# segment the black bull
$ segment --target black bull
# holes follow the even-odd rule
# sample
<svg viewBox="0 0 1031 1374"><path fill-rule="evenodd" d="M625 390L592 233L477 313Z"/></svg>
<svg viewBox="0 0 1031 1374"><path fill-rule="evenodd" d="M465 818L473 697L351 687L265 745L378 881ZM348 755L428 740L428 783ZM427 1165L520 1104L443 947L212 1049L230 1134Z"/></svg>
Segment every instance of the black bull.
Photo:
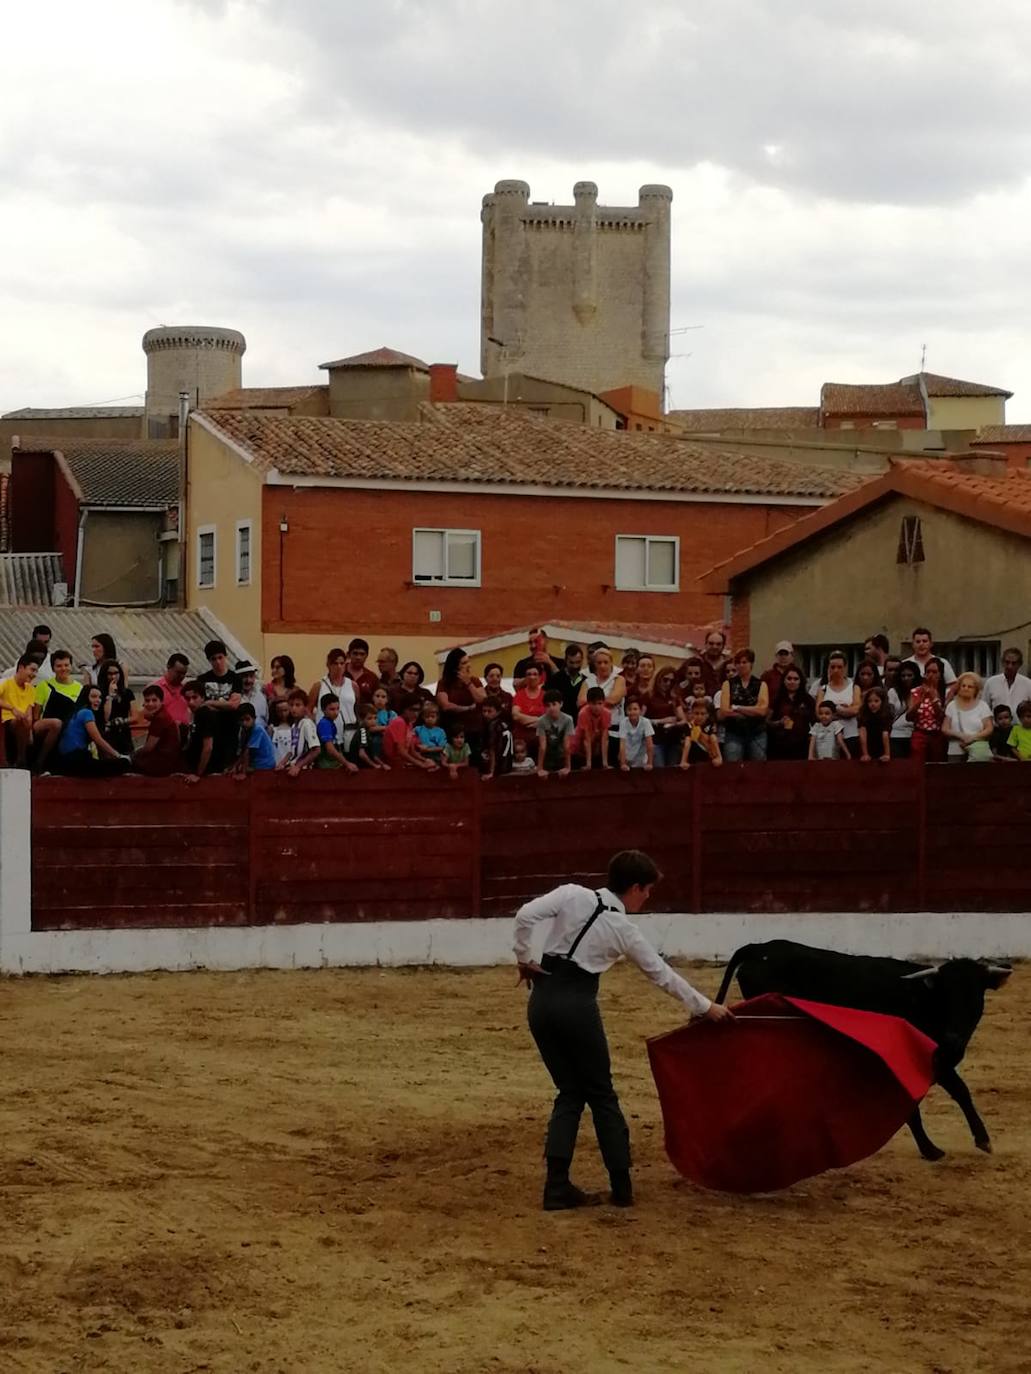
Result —
<svg viewBox="0 0 1031 1374"><path fill-rule="evenodd" d="M936 1044L935 1064L936 1080L961 1108L978 1149L991 1153L988 1131L976 1110L969 1089L956 1070L983 1013L985 992L1000 988L1012 972L1010 968L970 959L951 959L937 967L889 958L851 955L810 947L784 939L742 946L730 959L716 1001L723 1003L735 974L744 997L773 993L899 1017L912 1024ZM923 1158L937 1161L945 1154L928 1138L917 1106L908 1123Z"/></svg>

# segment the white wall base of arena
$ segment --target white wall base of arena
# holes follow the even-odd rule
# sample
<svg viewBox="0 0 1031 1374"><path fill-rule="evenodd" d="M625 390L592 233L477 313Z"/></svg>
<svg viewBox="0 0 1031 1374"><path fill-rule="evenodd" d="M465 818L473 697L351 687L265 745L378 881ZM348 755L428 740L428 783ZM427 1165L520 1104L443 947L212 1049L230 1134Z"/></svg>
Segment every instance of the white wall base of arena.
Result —
<svg viewBox="0 0 1031 1374"><path fill-rule="evenodd" d="M107 973L202 969L295 968L434 965L470 967L511 963L511 920L500 918L267 926L33 932L31 928L31 842L29 781L27 774L0 770L0 972L13 975L74 972ZM953 956L1031 958L1031 913L937 913L701 914L673 913L644 915L638 919L643 933L668 956L721 962L747 941L781 937L855 953L938 959Z"/></svg>

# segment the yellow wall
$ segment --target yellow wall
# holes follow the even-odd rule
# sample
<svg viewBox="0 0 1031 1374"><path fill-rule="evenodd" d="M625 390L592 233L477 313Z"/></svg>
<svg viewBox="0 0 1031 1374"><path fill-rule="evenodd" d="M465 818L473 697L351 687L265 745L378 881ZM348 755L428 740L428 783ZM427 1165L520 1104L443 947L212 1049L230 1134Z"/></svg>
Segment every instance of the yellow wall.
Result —
<svg viewBox="0 0 1031 1374"><path fill-rule="evenodd" d="M871 633L885 633L896 650L917 625L927 625L940 643L966 637L1012 643L1029 655L1028 628L1006 634L999 632L1027 621L1031 594L1031 551L1028 540L908 499L895 497L775 560L735 586L735 596L746 587L750 592L751 642L762 665L773 661L773 645L783 637L800 644L860 643ZM919 516L926 559L910 566L896 561L902 516Z"/></svg>
<svg viewBox="0 0 1031 1374"><path fill-rule="evenodd" d="M953 430L978 429L987 425L1005 424L1005 397L958 397L928 398L928 412L927 428L934 430Z"/></svg>
<svg viewBox="0 0 1031 1374"><path fill-rule="evenodd" d="M253 655L261 651L261 475L192 420L188 432L187 520L185 558L186 606L208 608ZM197 530L206 525L216 526L216 573L214 589L202 589L197 587ZM251 519L251 579L249 587L236 586L236 522Z"/></svg>

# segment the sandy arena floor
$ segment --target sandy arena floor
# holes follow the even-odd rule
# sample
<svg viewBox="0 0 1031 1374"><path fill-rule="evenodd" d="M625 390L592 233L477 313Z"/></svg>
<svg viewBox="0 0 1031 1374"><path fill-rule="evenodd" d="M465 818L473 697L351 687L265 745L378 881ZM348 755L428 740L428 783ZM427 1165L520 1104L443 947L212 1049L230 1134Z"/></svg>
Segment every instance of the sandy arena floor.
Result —
<svg viewBox="0 0 1031 1374"><path fill-rule="evenodd" d="M1026 1371L1031 1369L1031 1096L1027 1026L1031 1013L1031 971L1023 970L992 1000L967 1061L969 1081L997 1144L992 1158L974 1151L959 1111L934 1091L926 1114L932 1135L951 1152L939 1166L921 1162L907 1134L857 1168L754 1200L705 1193L679 1181L667 1161L643 1037L679 1023L678 1008L632 970L609 975L603 999L617 1075L636 1145L638 1208L555 1215L539 1211L540 1145L551 1089L530 1043L512 970L474 972L354 971L38 979L0 983L0 1371L266 1371L475 1372L537 1374L796 1371ZM601 1171L589 1125L582 1136L579 1181L601 1187ZM705 968L693 976L711 990L718 974Z"/></svg>

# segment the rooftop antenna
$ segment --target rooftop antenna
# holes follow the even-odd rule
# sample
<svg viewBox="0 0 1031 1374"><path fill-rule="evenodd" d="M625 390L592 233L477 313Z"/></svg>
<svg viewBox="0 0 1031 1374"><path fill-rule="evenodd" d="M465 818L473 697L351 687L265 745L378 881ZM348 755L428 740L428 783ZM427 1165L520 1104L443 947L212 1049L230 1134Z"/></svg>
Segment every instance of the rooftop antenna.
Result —
<svg viewBox="0 0 1031 1374"><path fill-rule="evenodd" d="M925 369L927 346L925 342L921 349L920 372L923 373Z"/></svg>

